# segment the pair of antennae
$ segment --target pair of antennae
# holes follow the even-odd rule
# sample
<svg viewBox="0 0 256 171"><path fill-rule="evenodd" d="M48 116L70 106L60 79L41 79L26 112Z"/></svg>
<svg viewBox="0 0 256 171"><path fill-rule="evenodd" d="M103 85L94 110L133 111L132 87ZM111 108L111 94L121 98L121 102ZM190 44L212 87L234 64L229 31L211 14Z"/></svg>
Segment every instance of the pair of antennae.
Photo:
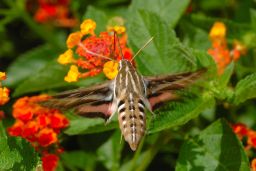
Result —
<svg viewBox="0 0 256 171"><path fill-rule="evenodd" d="M99 54L93 52L88 49L80 42L78 45L87 53L101 58L106 59L113 61L113 59L103 55ZM124 59L124 55L123 55L120 43L118 38L116 32L114 32L114 50L115 48L116 43L115 42L117 37L117 41L118 47L122 57L122 61ZM131 63L139 53L152 41L154 37L151 37L136 53L131 60Z"/></svg>

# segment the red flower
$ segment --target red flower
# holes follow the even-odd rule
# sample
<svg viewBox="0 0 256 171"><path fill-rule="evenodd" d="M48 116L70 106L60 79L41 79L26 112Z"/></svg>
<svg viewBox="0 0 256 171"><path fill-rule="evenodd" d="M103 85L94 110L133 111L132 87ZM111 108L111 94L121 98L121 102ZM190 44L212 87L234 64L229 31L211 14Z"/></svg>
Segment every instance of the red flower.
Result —
<svg viewBox="0 0 256 171"><path fill-rule="evenodd" d="M49 128L45 128L43 129L39 132L37 136L38 138L38 142L41 146L45 147L57 142L57 135L55 131L54 133L54 130Z"/></svg>
<svg viewBox="0 0 256 171"><path fill-rule="evenodd" d="M241 123L237 123L237 124L232 125L233 131L240 137L238 138L242 138L242 137L247 135L248 134L248 130L246 126L247 125L245 125Z"/></svg>
<svg viewBox="0 0 256 171"><path fill-rule="evenodd" d="M27 138L31 136L33 136L37 133L39 129L39 125L34 121L31 121L29 122L25 125L24 126L22 132L22 136L23 138Z"/></svg>
<svg viewBox="0 0 256 171"><path fill-rule="evenodd" d="M51 109L43 107L39 103L50 98L50 96L46 95L40 95L38 96L28 97L24 97L19 99L14 103L13 108L13 115L16 120L15 124L8 129L8 133L12 136L20 136L26 139L31 143L34 148L40 152L49 150L50 145L52 150L57 154L59 154L59 145L57 135L60 133L61 129L66 128L69 124L68 119L56 109ZM56 159L56 155L50 154L52 155L47 155L42 158L44 165L43 163L45 169L52 170L56 167L58 160L54 160L51 162L50 160L54 155Z"/></svg>
<svg viewBox="0 0 256 171"><path fill-rule="evenodd" d="M57 155L53 154L45 154L44 156L43 154L42 160L42 164L44 171L54 171L56 168L58 163L59 157Z"/></svg>
<svg viewBox="0 0 256 171"><path fill-rule="evenodd" d="M23 121L19 120L16 120L16 121L13 126L7 129L9 134L12 136L21 136L24 125Z"/></svg>
<svg viewBox="0 0 256 171"><path fill-rule="evenodd" d="M77 25L77 21L75 18L71 17L72 15L69 9L70 1L68 0L53 0L55 1L49 0L37 0L39 1L33 4L33 1L31 2L28 1L28 6L28 10L30 9L29 7L32 6L37 6L37 7L33 13L34 13L34 19L39 23L46 23L51 22L56 25L58 26L67 27L75 27L73 26Z"/></svg>
<svg viewBox="0 0 256 171"><path fill-rule="evenodd" d="M55 129L59 129L64 128L68 126L69 122L64 116L58 113L56 113L51 116L50 117L51 128Z"/></svg>

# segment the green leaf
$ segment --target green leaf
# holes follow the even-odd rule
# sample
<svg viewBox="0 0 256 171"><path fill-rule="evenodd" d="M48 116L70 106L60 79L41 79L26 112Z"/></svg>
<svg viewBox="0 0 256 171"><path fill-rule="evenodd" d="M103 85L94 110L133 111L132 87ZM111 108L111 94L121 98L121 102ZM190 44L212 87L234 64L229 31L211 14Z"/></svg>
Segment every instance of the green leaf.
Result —
<svg viewBox="0 0 256 171"><path fill-rule="evenodd" d="M95 154L92 154L81 151L68 151L70 152L65 152L61 154L61 158L62 164L65 168L73 171L80 170L92 171L95 170L96 161L96 157Z"/></svg>
<svg viewBox="0 0 256 171"><path fill-rule="evenodd" d="M205 93L202 97L195 97L185 98L185 97L181 100L177 102L172 102L167 105L163 106L159 111L159 114L156 110L156 114L152 121L150 123L148 129L148 133L153 133L166 129L184 124L190 120L196 117L204 110L210 107L214 104L214 100L212 96L209 94Z"/></svg>
<svg viewBox="0 0 256 171"><path fill-rule="evenodd" d="M79 82L73 83L68 83L64 81L64 78L68 71L68 67L58 64L56 60L52 60L54 61L49 62L45 67L36 73L34 73L31 77L20 84L19 85L15 90L13 94L14 97L29 93L47 90L50 89L59 88L81 86L86 86L104 80L104 76L103 75L99 75L95 77L90 77L83 80Z"/></svg>
<svg viewBox="0 0 256 171"><path fill-rule="evenodd" d="M120 143L121 137L120 130L117 130L109 139L109 140L102 145L97 151L98 157L99 159L104 165L108 170L113 170L111 171L118 170L119 170L119 164L121 156L121 151L123 147L124 143Z"/></svg>
<svg viewBox="0 0 256 171"><path fill-rule="evenodd" d="M235 104L238 104L244 102L244 101L249 99L254 98L256 97L256 90L255 92L256 86L256 73L249 75L243 79L239 81L235 88L235 96L234 100Z"/></svg>
<svg viewBox="0 0 256 171"><path fill-rule="evenodd" d="M176 24L183 14L187 7L190 1L188 0L138 0L140 1L133 0L131 5L130 8L132 12L131 11L131 15L135 15L133 14L136 13L137 10L143 10L157 14L163 20L172 28L174 28ZM155 24L157 23L153 23L151 24ZM133 18L134 19L137 17Z"/></svg>
<svg viewBox="0 0 256 171"><path fill-rule="evenodd" d="M86 11L85 16L84 14L83 20L89 18L94 20L97 24L97 26L95 31L98 35L101 32L106 30L107 23L107 19L108 19L105 13L102 11L92 6L89 6Z"/></svg>
<svg viewBox="0 0 256 171"><path fill-rule="evenodd" d="M35 151L33 147L28 142L21 138L11 137L6 136L6 134L2 123L0 123L0 130L1 134L0 139L0 170L33 170L36 166L38 162L38 155Z"/></svg>
<svg viewBox="0 0 256 171"><path fill-rule="evenodd" d="M250 9L251 19L251 24L254 31L256 31L256 10L254 9Z"/></svg>
<svg viewBox="0 0 256 171"><path fill-rule="evenodd" d="M152 13L144 11L140 11L137 19L133 18L130 23L128 27L129 42L134 52L137 52L145 43L149 38L154 37L153 41L136 57L137 67L140 72L145 75L164 74L175 72L187 71L192 69L196 67L195 63L196 59L190 49L182 45L175 36L174 32L156 15Z"/></svg>
<svg viewBox="0 0 256 171"><path fill-rule="evenodd" d="M250 171L248 159L246 155L240 142L229 126L226 122L222 120L218 120L211 125L203 131L197 136L193 138L187 139L183 145L182 145L176 167L176 171L187 171L191 170L195 171L197 170L212 171L247 171Z"/></svg>
<svg viewBox="0 0 256 171"><path fill-rule="evenodd" d="M88 134L102 132L113 129L118 127L116 120L116 119L113 118L111 122L108 124L105 123L105 120L104 120L100 118L87 118L79 116L73 115L71 115L70 117L69 115L70 125L64 132L69 135Z"/></svg>
<svg viewBox="0 0 256 171"><path fill-rule="evenodd" d="M233 73L234 69L234 62L232 62L225 68L224 72L220 77L219 81L219 85L221 88L225 88L228 84Z"/></svg>
<svg viewBox="0 0 256 171"><path fill-rule="evenodd" d="M9 87L13 87L15 86L24 80L33 77L34 73L35 73L42 69L49 61L50 60L55 59L58 55L58 50L55 49L47 45L46 45L39 47L25 53L21 55L11 64L7 70L7 74L8 76L7 80L5 80L4 84Z"/></svg>
<svg viewBox="0 0 256 171"><path fill-rule="evenodd" d="M182 30L182 33L184 36L183 40L182 40L184 44L192 48L205 51L205 52L211 47L211 43L209 39L208 31L206 31L200 28L186 20L182 20L179 24L179 28L180 26Z"/></svg>

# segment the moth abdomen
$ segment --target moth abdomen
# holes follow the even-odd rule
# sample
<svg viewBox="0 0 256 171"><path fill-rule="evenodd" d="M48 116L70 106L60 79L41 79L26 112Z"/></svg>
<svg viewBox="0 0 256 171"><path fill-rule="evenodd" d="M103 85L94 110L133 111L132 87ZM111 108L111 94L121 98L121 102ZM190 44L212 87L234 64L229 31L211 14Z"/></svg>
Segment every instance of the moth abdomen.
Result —
<svg viewBox="0 0 256 171"><path fill-rule="evenodd" d="M122 101L123 104L119 104L118 112L119 114L118 118L121 131L124 138L129 144L132 150L134 151L136 150L139 143L140 143L141 139L144 135L146 126L146 122L144 110L145 107L143 103L142 104L140 100L133 99L135 100L129 100L129 99L125 101Z"/></svg>

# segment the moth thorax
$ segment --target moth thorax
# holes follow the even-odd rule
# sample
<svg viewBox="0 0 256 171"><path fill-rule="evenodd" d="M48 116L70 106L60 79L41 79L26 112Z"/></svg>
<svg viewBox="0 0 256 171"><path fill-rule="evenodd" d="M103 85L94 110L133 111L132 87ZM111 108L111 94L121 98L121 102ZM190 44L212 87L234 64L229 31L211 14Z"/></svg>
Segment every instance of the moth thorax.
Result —
<svg viewBox="0 0 256 171"><path fill-rule="evenodd" d="M146 124L146 120L144 110L144 103L139 99L134 99L134 101L131 101L130 99L125 101L123 100L122 99L118 105L118 114L119 126L123 135L125 140L129 143L131 149L134 151L136 150L145 132Z"/></svg>

